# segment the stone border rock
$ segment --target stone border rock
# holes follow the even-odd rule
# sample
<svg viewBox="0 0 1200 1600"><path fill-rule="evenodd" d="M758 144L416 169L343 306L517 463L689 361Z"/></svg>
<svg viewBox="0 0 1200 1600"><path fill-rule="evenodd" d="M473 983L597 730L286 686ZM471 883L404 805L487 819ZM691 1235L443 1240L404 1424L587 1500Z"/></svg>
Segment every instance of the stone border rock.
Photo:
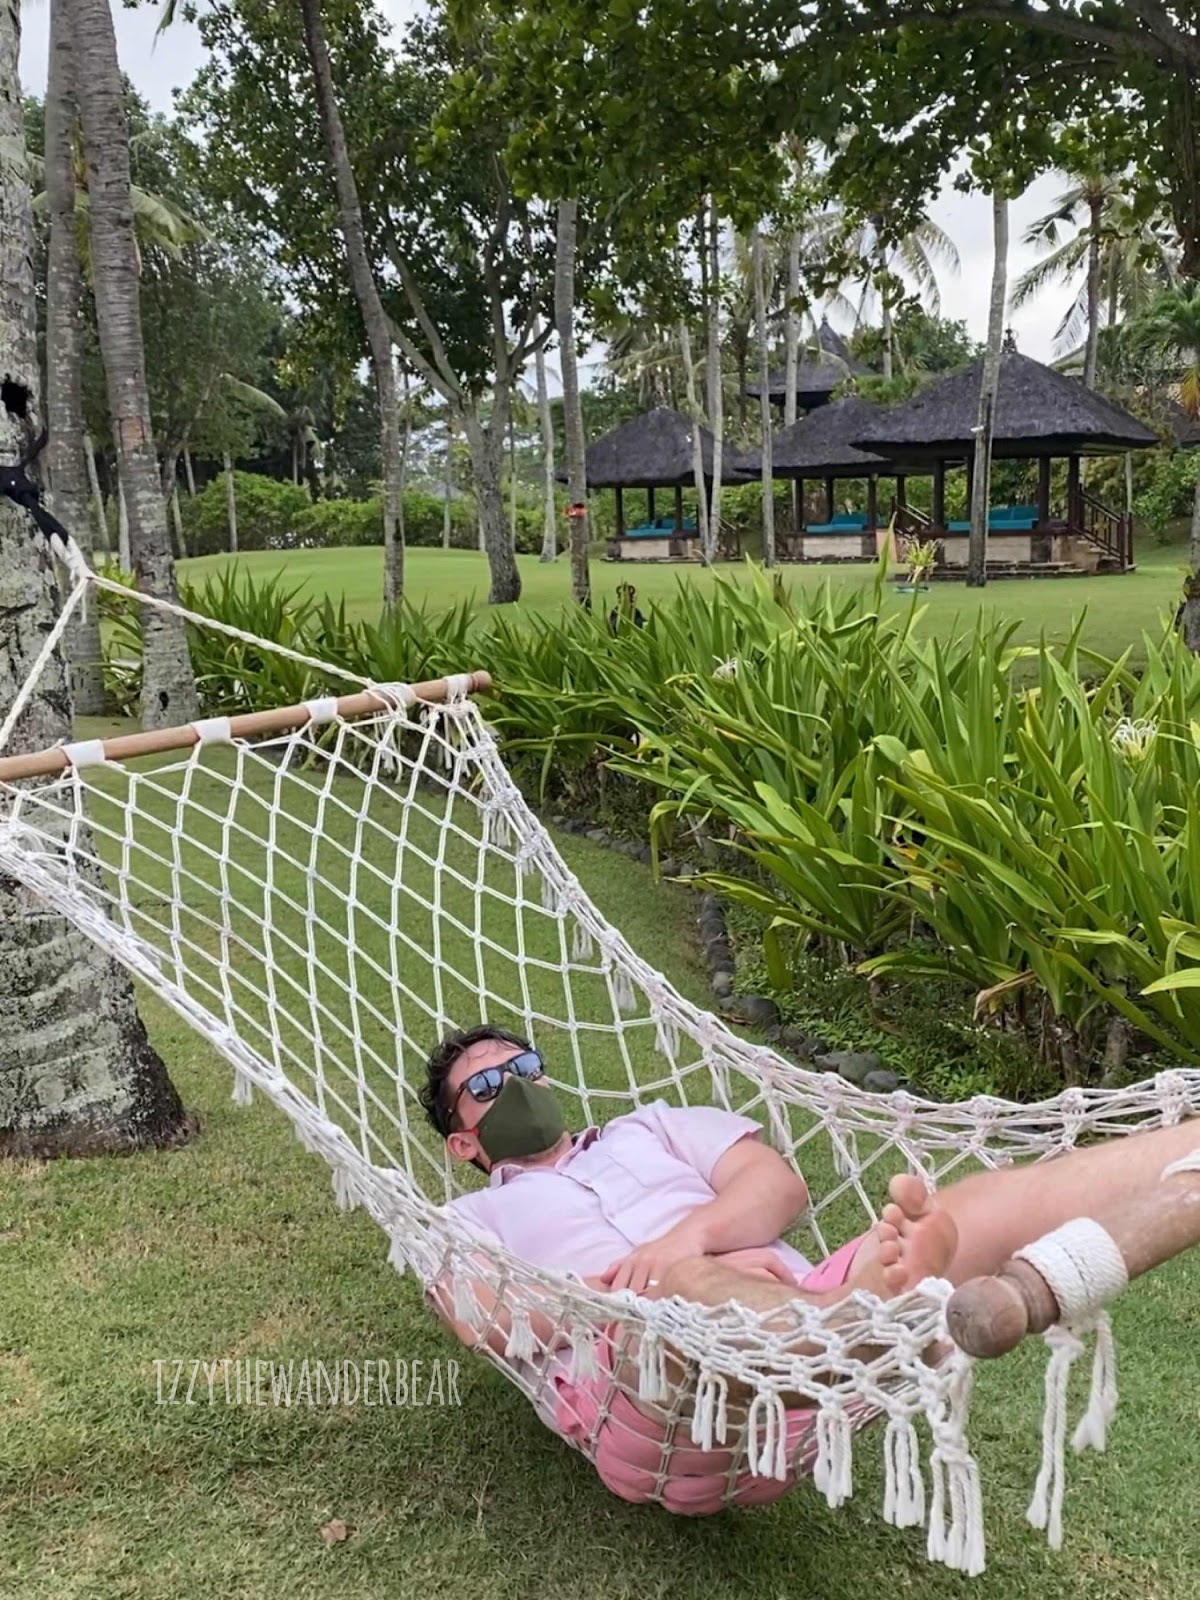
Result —
<svg viewBox="0 0 1200 1600"><path fill-rule="evenodd" d="M735 994L736 960L729 940L724 904L718 895L706 891L701 897L697 922L711 991L723 1019L761 1031L767 1041L799 1063L821 1071L837 1073L847 1081L872 1093L888 1094L908 1087L898 1074L885 1067L878 1052L835 1051L823 1038L801 1027L783 1023L776 1001L765 996ZM558 813L549 816L550 823L564 832L580 836L649 865L653 859L650 846L619 838L593 823ZM659 873L666 878L690 878L699 875L696 867L667 857L659 862Z"/></svg>

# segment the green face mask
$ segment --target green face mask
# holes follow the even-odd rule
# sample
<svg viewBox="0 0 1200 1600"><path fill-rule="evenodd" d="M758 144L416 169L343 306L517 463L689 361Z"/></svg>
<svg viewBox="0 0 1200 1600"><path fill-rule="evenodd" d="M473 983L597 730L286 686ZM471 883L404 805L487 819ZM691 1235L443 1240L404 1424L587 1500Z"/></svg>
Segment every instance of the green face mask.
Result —
<svg viewBox="0 0 1200 1600"><path fill-rule="evenodd" d="M562 1136L566 1128L555 1093L510 1073L505 1078L499 1094L475 1130L482 1149L492 1163L537 1155L551 1148Z"/></svg>

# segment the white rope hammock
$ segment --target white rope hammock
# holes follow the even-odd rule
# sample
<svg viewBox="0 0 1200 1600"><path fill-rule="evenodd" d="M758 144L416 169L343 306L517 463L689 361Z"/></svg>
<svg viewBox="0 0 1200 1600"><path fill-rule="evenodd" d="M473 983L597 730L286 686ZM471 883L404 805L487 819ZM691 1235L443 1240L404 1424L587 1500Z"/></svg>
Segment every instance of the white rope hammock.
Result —
<svg viewBox="0 0 1200 1600"><path fill-rule="evenodd" d="M927 1524L929 1557L973 1574L984 1567L980 1481L966 1433L973 1364L958 1348L934 1368L920 1354L945 1334L949 1284L931 1280L890 1304L861 1293L831 1312L796 1302L785 1323L747 1309L597 1294L573 1277L533 1267L500 1247L486 1253L447 1202L469 1183L427 1124L416 1097L429 1048L445 1030L487 1019L530 1035L581 1127L662 1098L675 1105L712 1104L757 1118L771 1143L803 1172L813 1196L808 1253L817 1258L867 1226L893 1172L910 1168L935 1184L975 1166L1049 1157L1086 1136L1120 1136L1200 1109L1200 1073L1178 1071L1126 1090L1073 1090L1031 1107L986 1098L940 1106L903 1092L880 1098L743 1040L680 995L599 913L509 776L485 721L458 678L440 703L423 703L407 686L376 686L373 711L350 719L332 697L308 701L296 727L250 739L225 717L195 724L192 746L134 762L106 759L102 744L67 746L65 771L0 783L0 871L18 879L145 981L233 1064L238 1102L257 1089L289 1117L302 1144L329 1162L338 1206L365 1208L390 1238L390 1265L449 1287L457 1319L483 1331L502 1309L512 1320L504 1355L484 1349L549 1420L563 1367L598 1397L571 1442L591 1456L605 1420L630 1400L657 1412L665 1437L649 1497L671 1504L670 1454L681 1448L715 1452L730 1499L749 1477L789 1482L808 1473L833 1507L852 1494L851 1433L871 1417L884 1419L885 1518L899 1527ZM1098 1308L1081 1304L1069 1327L1053 1329L1045 1456L1030 1517L1060 1540L1065 1372ZM2 750L70 615L98 587L130 593L90 573L69 548L75 582L59 623L0 732ZM1089 1408L1076 1443L1101 1445L1116 1395L1105 1324ZM615 1321L638 1378L600 1382L599 1344ZM799 1394L812 1402L816 1425L793 1445L788 1407ZM533 1339L533 1314L548 1315L559 1332L553 1357ZM346 676L309 662L324 695ZM917 1421L931 1435L925 1475ZM753 1398L739 1409L729 1398L734 1384ZM496 1299L485 1315L476 1284Z"/></svg>

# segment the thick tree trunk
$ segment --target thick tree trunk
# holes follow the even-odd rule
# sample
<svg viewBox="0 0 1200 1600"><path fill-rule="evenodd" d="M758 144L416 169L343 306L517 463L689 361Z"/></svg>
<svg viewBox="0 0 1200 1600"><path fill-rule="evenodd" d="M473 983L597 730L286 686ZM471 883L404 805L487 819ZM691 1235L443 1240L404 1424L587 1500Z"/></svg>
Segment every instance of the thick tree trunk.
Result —
<svg viewBox="0 0 1200 1600"><path fill-rule="evenodd" d="M756 224L753 233L753 263L755 319L760 389L760 407L762 423L761 472L762 482L763 558L765 567L773 567L776 561L774 511L773 446L769 389L769 348L767 332L764 250L761 226Z"/></svg>
<svg viewBox="0 0 1200 1600"><path fill-rule="evenodd" d="M1089 203L1090 216L1089 223L1087 292L1087 326L1084 371L1084 383L1094 389L1097 380L1098 344L1101 316L1102 286L1101 228L1103 200L1094 196Z"/></svg>
<svg viewBox="0 0 1200 1600"><path fill-rule="evenodd" d="M785 427L793 424L797 418L797 388L800 327L798 308L802 235L798 230L792 234L789 241L788 264L788 307L786 320L785 393L784 419Z"/></svg>
<svg viewBox="0 0 1200 1600"><path fill-rule="evenodd" d="M195 499L196 489L192 459L189 446L185 443L182 453L187 491L190 499Z"/></svg>
<svg viewBox="0 0 1200 1600"><path fill-rule="evenodd" d="M87 156L92 278L109 407L127 509L131 557L140 588L169 602L177 598L165 507L161 493L150 415L141 324L124 93L108 0L68 0L76 58L81 64L76 85ZM170 726L194 719L198 708L184 622L156 607L142 607L143 648L142 720L146 727Z"/></svg>
<svg viewBox="0 0 1200 1600"><path fill-rule="evenodd" d="M492 412L487 424L482 423L476 403L471 399L463 406L462 417L472 464L472 472L478 503L481 537L488 559L491 577L489 604L513 603L520 598L521 583L504 507L501 469L506 431L508 394L498 383L494 391Z"/></svg>
<svg viewBox="0 0 1200 1600"><path fill-rule="evenodd" d="M344 238L352 286L365 328L380 412L383 483L384 557L384 603L389 607L400 597L403 587L403 547L396 539L400 474L400 431L390 325L381 300L366 246L359 196L336 95L328 49L320 19L319 0L300 0L307 50L313 72L327 158L334 177L339 209L339 223Z"/></svg>
<svg viewBox="0 0 1200 1600"><path fill-rule="evenodd" d="M979 587L986 583L986 570L992 441L995 406L1000 373L1007 294L1008 200L999 193L993 193L994 260L989 311L988 335L979 396L970 520L967 585Z"/></svg>
<svg viewBox="0 0 1200 1600"><path fill-rule="evenodd" d="M230 452L226 450L223 456L223 462L226 496L228 547L231 554L238 554L238 535L236 489L233 460Z"/></svg>
<svg viewBox="0 0 1200 1600"><path fill-rule="evenodd" d="M715 563L720 533L724 423L721 361L721 321L720 220L714 197L710 200L708 249L709 253L709 311L707 375L709 424L713 437L712 481L704 560L709 564Z"/></svg>
<svg viewBox="0 0 1200 1600"><path fill-rule="evenodd" d="M51 913L16 881L0 878L0 1155L26 1157L118 1152L181 1141L189 1130L189 1121L137 1015L131 983L122 969L66 921ZM32 218L18 70L19 16L16 0L2 0L0 7L0 232L0 370L6 375L5 402L0 408L0 460L13 461L27 445L40 417L34 314ZM0 705L10 706L51 628L58 602L50 549L22 510L0 501ZM46 666L5 753L41 748L71 737L72 709L66 666L58 652Z"/></svg>
<svg viewBox="0 0 1200 1600"><path fill-rule="evenodd" d="M544 531L540 561L553 562L557 555L557 527L555 467L555 444L553 424L547 381L544 345L539 340L535 356L535 368L539 422L542 442L543 460ZM534 334L541 334L540 325Z"/></svg>
<svg viewBox="0 0 1200 1600"><path fill-rule="evenodd" d="M578 209L576 200L563 200L558 203L556 228L555 323L559 340L564 412L564 433L569 501L571 508L570 531L571 587L574 600L588 608L591 604L584 427L578 371L575 326L575 269Z"/></svg>
<svg viewBox="0 0 1200 1600"><path fill-rule="evenodd" d="M96 466L94 447L90 434L84 433L84 458L90 494L92 514L96 530L96 546L110 556L112 552L105 514L105 506Z"/></svg>
<svg viewBox="0 0 1200 1600"><path fill-rule="evenodd" d="M686 319L681 319L679 327L680 342L685 378L688 413L692 421L692 454L693 478L697 495L697 520L702 552L706 554L709 547L709 511L704 470L701 430L701 411L698 399L689 328Z"/></svg>
<svg viewBox="0 0 1200 1600"><path fill-rule="evenodd" d="M444 464L444 500L442 544L444 549L451 548L452 522L453 458L454 428L453 419L448 409L446 424L446 438Z"/></svg>
<svg viewBox="0 0 1200 1600"><path fill-rule="evenodd" d="M70 26L63 0L51 0L48 85L45 106L45 186L49 233L46 275L46 417L50 435L47 450L52 510L73 536L89 564L93 556L89 519L82 393L81 275L78 257L75 209L75 177L71 143L74 120L74 73ZM90 603L75 610L68 651L74 706L79 715L99 715L106 709L98 605Z"/></svg>

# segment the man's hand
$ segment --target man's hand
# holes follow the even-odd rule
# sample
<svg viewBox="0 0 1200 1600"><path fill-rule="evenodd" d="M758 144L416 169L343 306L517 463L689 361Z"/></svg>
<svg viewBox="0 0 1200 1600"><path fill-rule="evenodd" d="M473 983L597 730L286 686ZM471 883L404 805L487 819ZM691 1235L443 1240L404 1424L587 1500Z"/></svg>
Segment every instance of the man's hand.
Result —
<svg viewBox="0 0 1200 1600"><path fill-rule="evenodd" d="M655 1289L668 1270L679 1262L705 1254L703 1232L689 1217L658 1238L646 1242L612 1263L600 1276L605 1288L613 1292L628 1288L639 1294Z"/></svg>
<svg viewBox="0 0 1200 1600"><path fill-rule="evenodd" d="M770 1247L756 1247L731 1251L716 1255L711 1258L743 1274L778 1282L790 1288L798 1288L798 1280Z"/></svg>

